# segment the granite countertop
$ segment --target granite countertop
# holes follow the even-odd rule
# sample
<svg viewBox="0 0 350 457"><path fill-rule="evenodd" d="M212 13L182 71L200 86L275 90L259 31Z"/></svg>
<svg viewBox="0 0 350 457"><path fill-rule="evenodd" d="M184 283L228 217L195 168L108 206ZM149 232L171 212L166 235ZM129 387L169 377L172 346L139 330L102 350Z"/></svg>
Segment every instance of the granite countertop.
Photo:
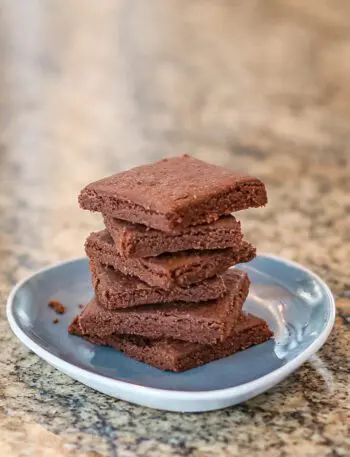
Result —
<svg viewBox="0 0 350 457"><path fill-rule="evenodd" d="M0 454L8 457L47 456L189 456L200 457L253 456L346 456L350 454L349 423L350 221L350 114L349 63L350 59L349 2L277 0L239 2L170 0L145 2L124 0L59 2L4 0L0 17L0 80L0 299L0 338L2 353L0 364ZM76 194L85 183L112 172L181 152L259 176L268 184L269 206L240 214L247 237L261 250L285 256L311 268L328 282L337 299L337 323L326 345L297 372L271 391L234 408L202 414L179 414L156 411L109 398L82 385L55 370L24 348L9 330L5 315L5 301L13 284L39 267L82 254L85 235L101 226L100 218L78 209Z"/></svg>

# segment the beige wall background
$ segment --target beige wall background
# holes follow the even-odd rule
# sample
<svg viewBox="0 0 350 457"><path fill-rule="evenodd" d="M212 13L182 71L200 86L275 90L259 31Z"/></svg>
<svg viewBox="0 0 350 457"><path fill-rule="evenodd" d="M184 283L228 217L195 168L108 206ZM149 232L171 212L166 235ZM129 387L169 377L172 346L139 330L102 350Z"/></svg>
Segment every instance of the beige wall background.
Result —
<svg viewBox="0 0 350 457"><path fill-rule="evenodd" d="M290 141L310 144L322 148L341 149L348 144L350 109L350 3L346 0L311 0L306 2L297 0L195 0L151 0L79 1L1 0L1 39L2 65L1 102L4 113L2 135L7 138L26 127L35 135L36 128L50 137L50 147L68 150L72 153L81 148L113 148L118 160L128 165L139 161L139 156L148 152L175 153L180 150L216 155L217 160L225 161L229 150L239 143L255 143L256 139L276 136ZM41 135L40 146L47 147Z"/></svg>

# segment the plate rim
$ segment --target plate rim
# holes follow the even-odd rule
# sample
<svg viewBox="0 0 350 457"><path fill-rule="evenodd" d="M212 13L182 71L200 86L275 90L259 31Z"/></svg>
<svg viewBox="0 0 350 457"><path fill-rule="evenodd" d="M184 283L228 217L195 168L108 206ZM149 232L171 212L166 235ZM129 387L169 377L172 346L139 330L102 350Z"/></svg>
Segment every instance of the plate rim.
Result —
<svg viewBox="0 0 350 457"><path fill-rule="evenodd" d="M252 392L263 391L276 384L298 368L323 346L331 332L334 325L336 314L336 308L334 296L326 282L310 269L292 260L268 253L261 253L256 257L263 257L278 261L300 269L307 273L321 284L325 291L329 305L329 314L325 327L318 337L303 351L292 360L280 367L254 380L235 386L212 390L189 391L183 390L173 390L141 385L118 379L111 378L90 371L62 359L36 343L23 331L15 319L13 311L14 301L17 293L23 285L34 277L46 272L63 266L67 264L86 260L86 256L60 261L56 263L39 269L28 275L13 287L7 299L6 310L7 319L13 333L25 346L46 362L65 373L73 373L79 375L79 379L88 377L92 383L105 385L114 391L121 389L130 393L136 390L142 394L151 394L159 399L176 400L216 400L229 398L233 396L243 397Z"/></svg>

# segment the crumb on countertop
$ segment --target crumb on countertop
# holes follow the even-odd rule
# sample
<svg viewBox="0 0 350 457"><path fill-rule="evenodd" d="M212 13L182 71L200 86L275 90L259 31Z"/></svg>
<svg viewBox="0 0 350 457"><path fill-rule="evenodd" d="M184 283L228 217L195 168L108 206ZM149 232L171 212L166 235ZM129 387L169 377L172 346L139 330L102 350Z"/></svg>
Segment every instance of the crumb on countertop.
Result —
<svg viewBox="0 0 350 457"><path fill-rule="evenodd" d="M52 322L54 324L58 324L60 322L59 318L55 318Z"/></svg>
<svg viewBox="0 0 350 457"><path fill-rule="evenodd" d="M50 300L48 304L49 307L53 309L56 313L60 314L64 314L66 310L64 305L60 302L57 300Z"/></svg>
<svg viewBox="0 0 350 457"><path fill-rule="evenodd" d="M81 309L85 308L84 307L84 304L80 304L77 306Z"/></svg>

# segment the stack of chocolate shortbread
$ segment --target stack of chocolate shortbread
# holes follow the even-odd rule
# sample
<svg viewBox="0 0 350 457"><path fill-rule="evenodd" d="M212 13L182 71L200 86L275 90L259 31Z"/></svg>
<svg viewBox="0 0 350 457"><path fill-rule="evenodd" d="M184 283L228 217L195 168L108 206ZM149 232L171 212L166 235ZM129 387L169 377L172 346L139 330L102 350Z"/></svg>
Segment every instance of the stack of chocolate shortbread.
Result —
<svg viewBox="0 0 350 457"><path fill-rule="evenodd" d="M249 278L245 272L228 267L254 259L256 249L243 239L240 223L230 214L235 211L266 205L267 200L265 186L256 178L244 176L184 155L129 170L90 184L80 194L79 201L82 208L103 213L106 229L90 235L86 242L86 251L89 258L95 296L70 326L70 332L83 337L94 343L112 346L130 356L164 370L182 371L231 354L248 347L265 341L272 336L265 322L255 316L243 314L242 307L249 291Z"/></svg>

